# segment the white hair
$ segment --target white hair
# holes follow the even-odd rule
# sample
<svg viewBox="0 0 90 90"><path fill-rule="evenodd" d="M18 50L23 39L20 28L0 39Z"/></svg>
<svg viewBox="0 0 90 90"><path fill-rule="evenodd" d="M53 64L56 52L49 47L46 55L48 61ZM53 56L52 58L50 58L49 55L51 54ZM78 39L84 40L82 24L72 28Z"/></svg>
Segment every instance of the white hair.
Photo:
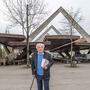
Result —
<svg viewBox="0 0 90 90"><path fill-rule="evenodd" d="M36 50L39 46L40 47L44 48L46 46L42 43L37 43L36 46Z"/></svg>

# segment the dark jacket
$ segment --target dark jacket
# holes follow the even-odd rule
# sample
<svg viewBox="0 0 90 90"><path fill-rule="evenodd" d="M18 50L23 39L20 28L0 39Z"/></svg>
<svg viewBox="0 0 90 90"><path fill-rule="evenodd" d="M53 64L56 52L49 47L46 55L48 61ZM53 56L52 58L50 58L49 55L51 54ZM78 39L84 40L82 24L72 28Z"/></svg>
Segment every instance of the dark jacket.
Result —
<svg viewBox="0 0 90 90"><path fill-rule="evenodd" d="M48 66L47 64L47 68L48 69L44 70L44 77L50 77L50 68L54 62L51 57L51 54L50 54L46 52L44 52L44 59L47 59L49 62ZM38 53L37 55L38 52L34 52L36 53L33 53L31 61L31 64L32 74L36 76L37 78L37 57Z"/></svg>

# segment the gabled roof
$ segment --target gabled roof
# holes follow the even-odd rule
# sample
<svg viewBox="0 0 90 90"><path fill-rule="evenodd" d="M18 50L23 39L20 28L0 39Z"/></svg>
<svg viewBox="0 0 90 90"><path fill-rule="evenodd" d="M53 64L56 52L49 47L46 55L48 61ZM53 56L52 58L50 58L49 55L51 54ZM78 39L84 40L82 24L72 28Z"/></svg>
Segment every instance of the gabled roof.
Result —
<svg viewBox="0 0 90 90"><path fill-rule="evenodd" d="M69 15L66 11L66 10L61 7L53 13L48 19L44 22L33 32L32 33L30 36L30 41L31 41L44 29L56 16L60 13L62 13L64 16L71 24L81 35L81 36L85 37L89 37L88 33L73 19L72 16Z"/></svg>

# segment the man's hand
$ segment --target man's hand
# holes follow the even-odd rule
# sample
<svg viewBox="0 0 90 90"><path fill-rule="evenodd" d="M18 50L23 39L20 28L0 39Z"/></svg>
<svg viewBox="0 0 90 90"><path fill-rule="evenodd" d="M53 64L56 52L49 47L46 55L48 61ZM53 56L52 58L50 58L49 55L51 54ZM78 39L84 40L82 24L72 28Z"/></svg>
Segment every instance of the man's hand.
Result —
<svg viewBox="0 0 90 90"><path fill-rule="evenodd" d="M46 71L47 67L46 64L44 63L43 67Z"/></svg>
<svg viewBox="0 0 90 90"><path fill-rule="evenodd" d="M46 71L47 67L47 66L45 66L44 68Z"/></svg>

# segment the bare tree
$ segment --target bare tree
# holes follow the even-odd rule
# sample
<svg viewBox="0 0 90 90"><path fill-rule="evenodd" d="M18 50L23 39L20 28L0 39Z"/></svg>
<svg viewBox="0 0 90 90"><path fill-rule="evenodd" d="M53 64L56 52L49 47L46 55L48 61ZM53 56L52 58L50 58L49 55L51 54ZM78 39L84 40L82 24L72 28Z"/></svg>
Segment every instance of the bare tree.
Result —
<svg viewBox="0 0 90 90"><path fill-rule="evenodd" d="M71 33L71 27L72 29L72 34L75 34L76 33L74 27L69 23L71 22L67 22L69 21L65 18L64 17L60 23L62 24L62 32L63 34L67 34L70 35ZM76 22L80 23L82 21L82 17L80 9L77 9L75 12L74 10L71 6L70 10L67 10L68 12L73 18ZM73 23L73 22L72 21L72 23Z"/></svg>
<svg viewBox="0 0 90 90"><path fill-rule="evenodd" d="M74 63L72 56L73 58L73 48L72 39L72 35L74 35L76 33L74 27L72 26L73 22L73 21L72 19L70 23L67 19L63 18L62 20L63 21L59 23L62 23L62 28L63 26L62 32L63 34L70 35L71 45L71 53L70 51L71 55L71 67L74 67L76 65L75 62ZM68 10L66 11L70 14L68 15L71 15L74 20L78 23L82 20L82 18L81 14L80 9L77 9L75 12L71 6L71 8L68 12Z"/></svg>
<svg viewBox="0 0 90 90"><path fill-rule="evenodd" d="M9 16L11 23L12 21L12 26L16 26L17 25L21 26L21 27L23 31L23 35L25 30L26 33L26 35L27 41L26 39L27 43L27 66L29 66L29 36L32 32L32 31L38 27L42 20L43 20L46 13L45 10L45 6L44 1L38 0L3 0L3 1L5 4L7 8L8 14L8 18Z"/></svg>
<svg viewBox="0 0 90 90"><path fill-rule="evenodd" d="M38 0L3 0L4 3L7 9L6 15L8 16L9 20L11 23L11 27L18 26L20 26L22 29L24 35L24 31L25 33L26 31L27 26L26 28L27 21L26 16L26 8L28 3L28 22L29 26L28 24L29 30L30 32L29 33L33 30L37 28L44 18L43 18L46 14L44 1Z"/></svg>

